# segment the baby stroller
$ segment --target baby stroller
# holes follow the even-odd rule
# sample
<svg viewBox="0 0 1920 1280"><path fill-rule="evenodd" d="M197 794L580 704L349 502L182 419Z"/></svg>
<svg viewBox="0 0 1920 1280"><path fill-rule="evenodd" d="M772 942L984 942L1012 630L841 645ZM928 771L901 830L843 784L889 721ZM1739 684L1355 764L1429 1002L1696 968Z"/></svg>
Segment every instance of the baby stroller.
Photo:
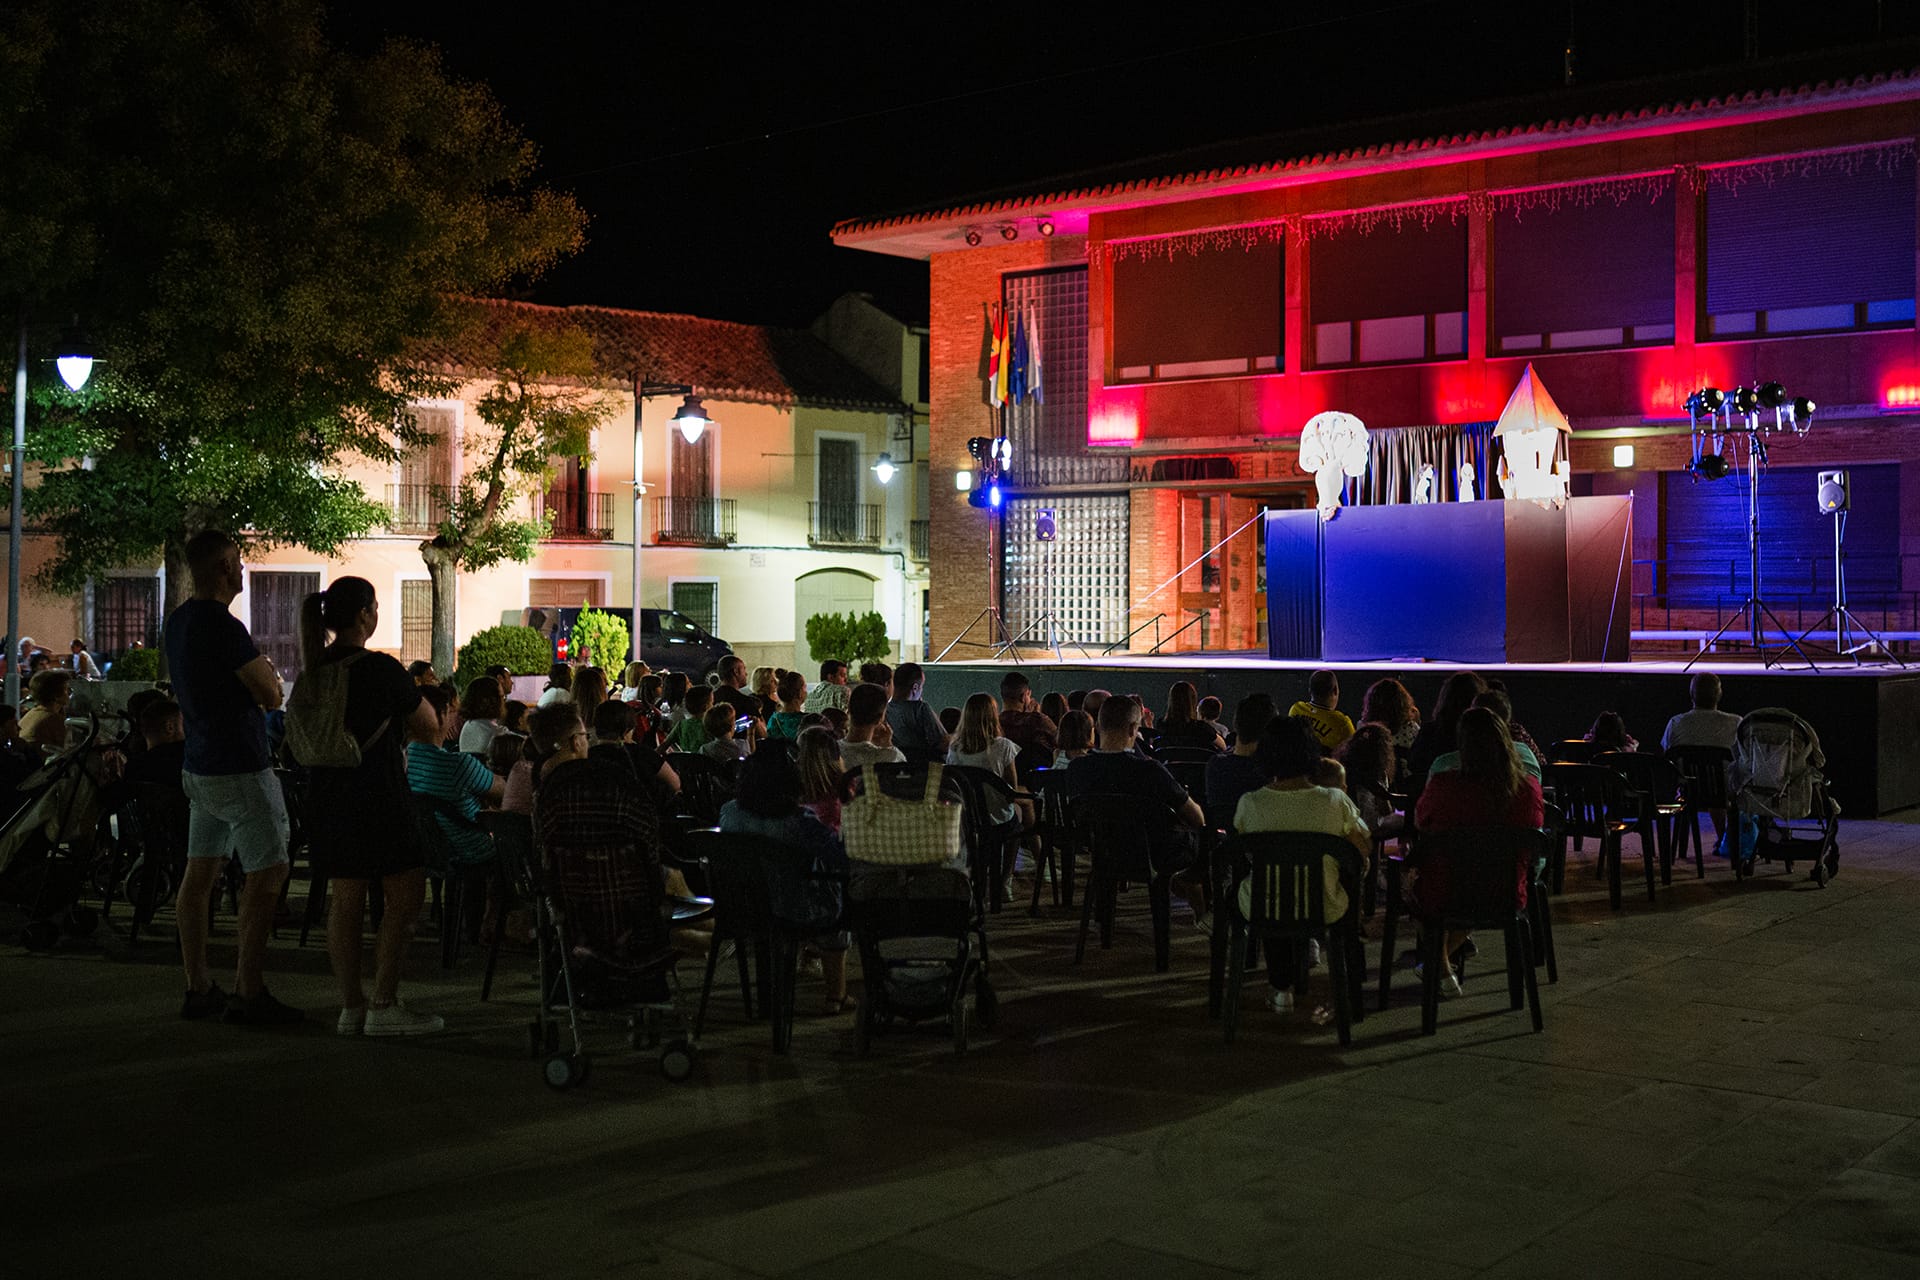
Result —
<svg viewBox="0 0 1920 1280"><path fill-rule="evenodd" d="M28 950L50 950L64 932L79 938L93 934L100 917L93 908L80 905L91 878L103 791L110 779L108 760L96 748L99 720L91 716L78 742L25 778L17 788L18 805L0 825L0 900L23 906L29 919L19 938Z"/></svg>
<svg viewBox="0 0 1920 1280"><path fill-rule="evenodd" d="M1825 762L1816 731L1804 719L1785 709L1765 708L1746 715L1738 727L1729 778L1735 809L1739 817L1738 834L1729 831L1731 860L1737 877L1752 876L1755 858L1782 863L1790 874L1798 860L1812 863L1811 877L1821 888L1837 873L1839 806L1828 794L1821 769Z"/></svg>
<svg viewBox="0 0 1920 1280"><path fill-rule="evenodd" d="M657 819L650 796L631 777L590 761L557 768L537 792L532 828L534 857L503 848L515 886L535 903L542 998L530 1032L534 1056L546 1055L542 1070L548 1086L563 1091L587 1081L591 1061L583 1046L582 1020L600 1016L624 1022L633 1049L659 1049L659 1069L670 1081L683 1082L691 1077L697 1053L668 936L670 924L689 923L711 912L711 903L699 899L670 905L664 893L657 846ZM556 1015L564 1012L571 1038L571 1052L560 1052Z"/></svg>
<svg viewBox="0 0 1920 1280"><path fill-rule="evenodd" d="M955 1055L965 1054L971 1021L989 1030L997 1019L997 997L987 972L984 911L968 875L954 864L962 858L957 807L942 800L942 766L868 766L860 795L843 807L842 832L853 862L848 891L848 925L860 954L864 983L855 1018L855 1051L866 1054L874 1034L895 1022L950 1021Z"/></svg>

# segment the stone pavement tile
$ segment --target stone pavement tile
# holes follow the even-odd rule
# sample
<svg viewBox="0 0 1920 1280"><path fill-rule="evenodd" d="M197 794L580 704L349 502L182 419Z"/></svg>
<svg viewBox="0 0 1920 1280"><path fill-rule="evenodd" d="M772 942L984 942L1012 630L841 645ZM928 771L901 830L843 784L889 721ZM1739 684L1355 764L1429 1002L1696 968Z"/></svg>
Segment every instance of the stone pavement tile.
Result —
<svg viewBox="0 0 1920 1280"><path fill-rule="evenodd" d="M1338 1165L1339 1157L1322 1153L1295 1162L1296 1182L1264 1177L1192 1197L1154 1197L1155 1208L1116 1206L1114 1239L1118 1243L1178 1256L1206 1266L1242 1271L1255 1270L1276 1256L1286 1256L1331 1231L1349 1235L1361 1227L1369 1200L1363 1192L1333 1189L1317 1174Z"/></svg>
<svg viewBox="0 0 1920 1280"><path fill-rule="evenodd" d="M1077 1177L962 1212L899 1238L896 1244L1008 1276L1034 1269L1113 1238L1130 1217L1170 1206L1156 1200L1148 1162L1132 1159L1126 1162L1127 1175L1115 1175L1111 1171Z"/></svg>
<svg viewBox="0 0 1920 1280"><path fill-rule="evenodd" d="M1806 1100L1857 1109L1920 1117L1920 1065L1902 1065L1880 1062L1864 1062L1855 1060L1833 1065L1794 1096Z"/></svg>
<svg viewBox="0 0 1920 1280"><path fill-rule="evenodd" d="M778 1274L925 1228L935 1233L982 1214L1022 1219L1031 1203L1062 1201L1058 1188L1088 1186L1105 1181L1098 1172L1082 1173L1029 1189L974 1162L928 1172L887 1175L862 1185L836 1185L831 1170L825 1171L809 1193L787 1194L752 1210L715 1216L679 1227L667 1239L673 1246L765 1274ZM1087 1147L1084 1166L1095 1171L1138 1162L1114 1152ZM965 1249L933 1249L937 1255L964 1262L973 1261ZM928 1231L907 1234L902 1244L925 1249L915 1242Z"/></svg>
<svg viewBox="0 0 1920 1280"><path fill-rule="evenodd" d="M1784 1099L1773 1104L1668 1166L1676 1172L1704 1180L1768 1186L1808 1195L1828 1178L1859 1161L1910 1124L1907 1118Z"/></svg>
<svg viewBox="0 0 1920 1280"><path fill-rule="evenodd" d="M1643 1086L1583 1118L1580 1124L1655 1138L1667 1151L1669 1160L1677 1147L1695 1145L1732 1127L1771 1104L1765 1097L1723 1089L1660 1080Z"/></svg>
<svg viewBox="0 0 1920 1280"><path fill-rule="evenodd" d="M1424 1166L1446 1166L1460 1181L1530 1198L1535 1195L1566 1196L1585 1206L1596 1197L1654 1176L1662 1162L1671 1158L1673 1148L1650 1142L1645 1135L1558 1121L1527 1132L1506 1149L1494 1151L1455 1139L1423 1156Z"/></svg>
<svg viewBox="0 0 1920 1280"><path fill-rule="evenodd" d="M1205 1264L1187 1258L1108 1240L1065 1257L1054 1259L1019 1274L1023 1279L1031 1277L1035 1280L1110 1280L1114 1277L1133 1276L1150 1276L1167 1280L1227 1280L1242 1273Z"/></svg>
<svg viewBox="0 0 1920 1280"><path fill-rule="evenodd" d="M1552 1277L1556 1280L1617 1280L1621 1277L1659 1277L1663 1280L1695 1280L1710 1273L1706 1265L1617 1244L1570 1238L1563 1232L1556 1232L1513 1253L1477 1274L1485 1280L1537 1280L1541 1277Z"/></svg>
<svg viewBox="0 0 1920 1280"><path fill-rule="evenodd" d="M1704 1056L1707 1061L1723 1063L1733 1067L1751 1066L1817 1075L1856 1056L1863 1046L1862 1041L1804 1031L1788 1026L1777 1024L1752 1028Z"/></svg>
<svg viewBox="0 0 1920 1280"><path fill-rule="evenodd" d="M1860 1162L1857 1167L1882 1173L1897 1175L1920 1180L1920 1124L1914 1124L1903 1130Z"/></svg>
<svg viewBox="0 0 1920 1280"><path fill-rule="evenodd" d="M1802 1200L1797 1194L1745 1184L1709 1182L1675 1175L1661 1175L1622 1189L1560 1229L1553 1238L1560 1242L1599 1242L1664 1257L1711 1265L1767 1229Z"/></svg>
<svg viewBox="0 0 1920 1280"><path fill-rule="evenodd" d="M1901 1254L1913 1259L1916 1269L1920 1271L1920 1183L1910 1178L1856 1168L1842 1172L1775 1224L1774 1229L1787 1234L1843 1243L1856 1247Z"/></svg>
<svg viewBox="0 0 1920 1280"><path fill-rule="evenodd" d="M1826 1001L1794 1011L1780 1019L1780 1025L1788 1029L1815 1033L1852 1041L1876 1044L1890 1039L1904 1031L1920 1031L1920 1021L1910 1011L1880 1008L1852 1000L1849 993L1846 997Z"/></svg>
<svg viewBox="0 0 1920 1280"><path fill-rule="evenodd" d="M1592 1196L1536 1189L1503 1194L1481 1185L1455 1181L1435 1164L1424 1164L1434 1177L1448 1180L1413 1198L1369 1212L1362 1221L1367 1236L1421 1258L1430 1257L1462 1266L1482 1268L1492 1265L1516 1249L1556 1228L1588 1205Z"/></svg>
<svg viewBox="0 0 1920 1280"><path fill-rule="evenodd" d="M1916 1266L1914 1257L1856 1246L1851 1244L1775 1230L1760 1234L1745 1247L1726 1255L1712 1274L1730 1280L1911 1280Z"/></svg>
<svg viewBox="0 0 1920 1280"><path fill-rule="evenodd" d="M1302 1276L1318 1280L1378 1280L1382 1277L1418 1276L1425 1280L1463 1280L1478 1273L1476 1269L1435 1258L1396 1251L1391 1240L1381 1240L1376 1233L1363 1228L1336 1233L1322 1231L1291 1249L1265 1260L1257 1273L1261 1280L1301 1280Z"/></svg>
<svg viewBox="0 0 1920 1280"><path fill-rule="evenodd" d="M907 1248L891 1242L884 1242L831 1258L788 1273L787 1280L860 1280L867 1277L887 1277L902 1280L997 1280L997 1273Z"/></svg>

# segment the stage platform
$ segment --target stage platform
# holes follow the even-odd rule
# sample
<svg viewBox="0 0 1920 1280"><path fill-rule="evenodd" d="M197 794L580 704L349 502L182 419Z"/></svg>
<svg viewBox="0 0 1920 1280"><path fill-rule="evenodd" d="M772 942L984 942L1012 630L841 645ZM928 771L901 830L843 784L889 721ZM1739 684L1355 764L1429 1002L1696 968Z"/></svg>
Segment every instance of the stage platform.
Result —
<svg viewBox="0 0 1920 1280"><path fill-rule="evenodd" d="M1711 670L1723 678L1725 709L1739 713L1766 706L1786 707L1807 719L1820 735L1834 794L1849 813L1866 818L1920 804L1920 668L1833 666L1816 670L1775 668L1710 658L1688 670L1683 660L1600 663L1472 665L1472 669L1504 679L1514 702L1516 718L1543 744L1583 734L1600 711L1617 710L1640 743L1656 749L1667 718L1688 707L1687 687L1692 671ZM1070 647L1064 660L1022 661L1037 694L1096 688L1141 695L1156 711L1164 706L1168 687L1182 679L1223 700L1229 720L1237 700L1257 690L1271 694L1282 709L1306 695L1306 673L1322 666L1341 672L1342 709L1357 715L1363 692L1372 681L1389 676L1402 680L1423 710L1430 709L1447 674L1472 664L1414 660L1368 663L1282 661L1251 654L1079 657ZM928 665L924 699L935 708L961 705L971 692L994 691L1011 661L955 660Z"/></svg>

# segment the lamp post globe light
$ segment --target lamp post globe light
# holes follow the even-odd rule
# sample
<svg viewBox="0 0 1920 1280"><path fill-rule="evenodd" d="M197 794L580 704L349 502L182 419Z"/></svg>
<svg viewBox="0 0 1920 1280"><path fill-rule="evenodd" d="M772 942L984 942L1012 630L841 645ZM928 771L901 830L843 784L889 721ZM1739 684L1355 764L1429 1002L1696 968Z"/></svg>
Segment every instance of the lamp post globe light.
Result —
<svg viewBox="0 0 1920 1280"><path fill-rule="evenodd" d="M26 405L28 378L28 322L23 314L18 327L13 404L13 432L8 550L7 646L4 694L8 705L20 706L19 638L21 634L20 615L21 553L23 534L23 478L25 457ZM94 365L93 351L71 331L64 335L55 355L55 364L64 383L75 393L85 387Z"/></svg>
<svg viewBox="0 0 1920 1280"><path fill-rule="evenodd" d="M642 660L643 582L642 574L643 506L646 486L643 480L643 442L642 411L645 400L659 396L678 395L684 399L669 420L669 425L677 428L688 445L698 444L705 431L715 423L706 413L700 396L687 384L649 382L642 374L633 376L633 409L632 524L630 660Z"/></svg>

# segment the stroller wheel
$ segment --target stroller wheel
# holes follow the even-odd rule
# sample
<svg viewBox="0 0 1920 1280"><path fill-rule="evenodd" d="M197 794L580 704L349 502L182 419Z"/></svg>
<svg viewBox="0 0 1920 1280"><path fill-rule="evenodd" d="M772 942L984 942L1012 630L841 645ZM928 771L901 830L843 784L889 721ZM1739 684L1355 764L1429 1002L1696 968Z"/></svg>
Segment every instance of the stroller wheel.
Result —
<svg viewBox="0 0 1920 1280"><path fill-rule="evenodd" d="M684 1083L692 1077L695 1063L695 1056L692 1048L685 1040L674 1040L666 1045L659 1058L660 1070L666 1079L675 1083Z"/></svg>
<svg viewBox="0 0 1920 1280"><path fill-rule="evenodd" d="M1818 887L1825 888L1828 881L1829 875L1827 863L1824 858L1816 857L1813 862L1810 878L1815 882Z"/></svg>
<svg viewBox="0 0 1920 1280"><path fill-rule="evenodd" d="M548 1057L544 1065L544 1078L550 1088L563 1092L584 1083L590 1072L590 1061L585 1053L571 1055L557 1054Z"/></svg>
<svg viewBox="0 0 1920 1280"><path fill-rule="evenodd" d="M65 923L65 930L69 936L78 938L89 936L95 932L99 923L99 914L95 908L84 906L75 906L69 910Z"/></svg>
<svg viewBox="0 0 1920 1280"><path fill-rule="evenodd" d="M60 930L52 921L37 920L31 922L24 927L20 935L20 943L26 950L43 952L52 950L59 938Z"/></svg>
<svg viewBox="0 0 1920 1280"><path fill-rule="evenodd" d="M975 979L975 994L974 1017L982 1030L991 1031L997 1022L998 1008L997 994L989 978L982 974Z"/></svg>
<svg viewBox="0 0 1920 1280"><path fill-rule="evenodd" d="M857 1001L855 1013L854 1042L856 1054L864 1056L870 1051L872 1038L872 1011L867 997L863 994Z"/></svg>

